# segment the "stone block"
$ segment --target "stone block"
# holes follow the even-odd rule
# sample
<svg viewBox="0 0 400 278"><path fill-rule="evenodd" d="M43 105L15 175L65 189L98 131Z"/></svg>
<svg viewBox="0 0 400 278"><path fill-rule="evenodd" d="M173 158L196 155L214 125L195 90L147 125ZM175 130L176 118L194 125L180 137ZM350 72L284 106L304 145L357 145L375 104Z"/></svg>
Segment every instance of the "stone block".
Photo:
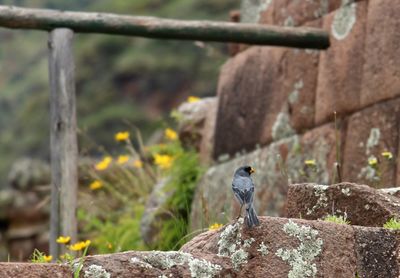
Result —
<svg viewBox="0 0 400 278"><path fill-rule="evenodd" d="M391 217L400 218L400 199L393 195L380 190L374 189L368 186L351 183L342 183L331 185L305 184L295 184L289 186L287 198L287 217L300 217L304 219L314 220L321 219L329 215L343 216L353 225L382 227Z"/></svg>
<svg viewBox="0 0 400 278"><path fill-rule="evenodd" d="M330 48L320 53L320 59L318 75L318 83L316 97L316 123L320 124L333 119L335 110L338 116L346 115L360 108L360 100L364 54L365 25L367 13L367 2L363 1L346 5L324 17L323 24L323 28L331 34L330 37L331 44Z"/></svg>
<svg viewBox="0 0 400 278"><path fill-rule="evenodd" d="M354 114L349 118L343 156L343 180L346 181L370 185L376 187L391 187L395 185L396 167L396 154L398 153L400 117L400 98L377 104ZM389 151L393 156L392 160L382 154Z"/></svg>
<svg viewBox="0 0 400 278"><path fill-rule="evenodd" d="M368 18L366 26L365 57L365 62L363 70L363 76L361 96L361 104L364 106L372 104L382 100L389 99L400 95L400 37L399 28L400 30L400 20L398 20L400 12L400 2L389 0L370 0L368 7Z"/></svg>

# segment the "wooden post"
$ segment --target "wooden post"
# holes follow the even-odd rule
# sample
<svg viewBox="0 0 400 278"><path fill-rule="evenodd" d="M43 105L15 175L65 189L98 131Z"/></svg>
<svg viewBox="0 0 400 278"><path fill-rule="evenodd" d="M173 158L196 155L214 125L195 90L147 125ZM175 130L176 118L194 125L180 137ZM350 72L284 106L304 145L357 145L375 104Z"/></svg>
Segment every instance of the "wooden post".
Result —
<svg viewBox="0 0 400 278"><path fill-rule="evenodd" d="M77 235L77 222L76 217L78 176L77 169L78 152L77 141L76 106L73 46L73 31L69 29L61 28L50 31L48 44L49 52L50 105L50 120L51 176L52 180L51 199L50 236L50 252L56 260L60 253L60 246L56 242L57 237L61 235L66 236L71 236L72 241L76 241Z"/></svg>

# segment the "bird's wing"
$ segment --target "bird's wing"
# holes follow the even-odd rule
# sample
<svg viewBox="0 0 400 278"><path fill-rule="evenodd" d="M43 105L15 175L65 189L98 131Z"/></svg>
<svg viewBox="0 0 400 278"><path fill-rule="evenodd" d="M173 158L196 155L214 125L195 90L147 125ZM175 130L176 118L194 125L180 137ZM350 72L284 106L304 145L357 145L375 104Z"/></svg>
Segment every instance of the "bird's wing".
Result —
<svg viewBox="0 0 400 278"><path fill-rule="evenodd" d="M235 177L232 184L232 188L234 192L234 193L239 200L247 204L253 202L254 185L251 179L246 177Z"/></svg>

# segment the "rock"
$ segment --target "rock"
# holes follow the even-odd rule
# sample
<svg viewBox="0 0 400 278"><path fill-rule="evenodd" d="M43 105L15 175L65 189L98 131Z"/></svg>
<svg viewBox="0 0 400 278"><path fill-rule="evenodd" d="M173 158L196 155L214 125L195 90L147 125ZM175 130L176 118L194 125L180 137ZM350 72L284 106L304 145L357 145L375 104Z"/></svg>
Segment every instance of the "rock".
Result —
<svg viewBox="0 0 400 278"><path fill-rule="evenodd" d="M21 190L27 190L31 188L36 185L46 185L50 183L50 168L48 164L40 160L28 158L25 158L18 160L12 165L8 178L9 183L13 188Z"/></svg>
<svg viewBox="0 0 400 278"><path fill-rule="evenodd" d="M385 229L334 224L329 222L266 217L260 217L261 226L253 229L243 229L239 223L227 225L217 231L205 233L195 238L182 247L181 251L198 254L210 253L229 258L237 277L304 277L304 273L308 273L308 277L358 277L384 277L398 277L399 271L399 263L396 259L398 239L396 233Z"/></svg>
<svg viewBox="0 0 400 278"><path fill-rule="evenodd" d="M235 169L244 165L250 165L255 168L256 172L253 176L256 187L255 204L257 212L262 215L283 216L285 212L285 202L287 190L288 178L293 182L301 182L310 181L328 184L331 180L333 164L335 160L335 130L333 125L326 125L306 133L301 137L297 135L280 140L265 147L237 157L227 162L216 165L210 168L204 175L197 186L191 209L191 231L207 227L215 222L223 223L237 215L238 211L237 203L234 199L231 188L231 182ZM304 165L304 160L315 160L315 166L308 166Z"/></svg>
<svg viewBox="0 0 400 278"><path fill-rule="evenodd" d="M164 221L171 218L171 214L165 209L168 199L174 194L174 190L168 188L168 179L163 179L155 185L155 186L147 201L142 217L140 226L142 238L148 246L153 246L159 239L159 234L162 228L163 222Z"/></svg>
<svg viewBox="0 0 400 278"><path fill-rule="evenodd" d="M367 184L376 187L390 187L396 185L396 155L398 151L399 143L400 110L400 98L377 104L354 114L349 119L343 155L343 180L348 181ZM394 155L392 159L383 156L382 153L387 151ZM376 158L376 163L369 162L369 160Z"/></svg>
<svg viewBox="0 0 400 278"><path fill-rule="evenodd" d="M320 124L333 119L335 110L339 116L346 115L360 108L360 99L364 58L364 49L365 25L367 14L367 1L358 2L346 5L324 17L323 24L323 28L331 34L330 37L331 46L325 51L321 51L318 75L318 85L316 97L316 123Z"/></svg>
<svg viewBox="0 0 400 278"><path fill-rule="evenodd" d="M201 162L204 164L210 164L213 160L213 152L214 144L215 130L217 114L218 102L218 98L215 98L215 102L209 107L205 120L204 126L202 132L202 139L200 145L199 157Z"/></svg>
<svg viewBox="0 0 400 278"><path fill-rule="evenodd" d="M225 154L233 154L244 149L252 151L257 143L265 144L261 140L263 131L262 127L264 123L266 114L276 115L280 110L285 97L275 93L277 75L279 62L284 52L282 49L269 47L251 47L232 58L222 67L220 74L218 88L218 93L219 101L215 132L214 159Z"/></svg>
<svg viewBox="0 0 400 278"><path fill-rule="evenodd" d="M342 0L315 1L302 1L280 0L272 0L274 4L272 4L274 12L274 24L282 26L299 26L311 21L313 21L338 8L341 6ZM263 18L263 15L260 16Z"/></svg>
<svg viewBox="0 0 400 278"><path fill-rule="evenodd" d="M257 144L263 145L284 138L314 126L314 111L318 64L319 55L318 51L302 50L283 48L261 47L252 47L232 58L224 65L221 71L218 88L219 103L215 133L214 159L227 154L232 155L243 150L253 150ZM314 22L309 26L318 26L319 22Z"/></svg>
<svg viewBox="0 0 400 278"><path fill-rule="evenodd" d="M400 14L400 2L388 0L375 0L369 2L366 29L366 38L364 52L365 58L361 97L361 104L365 106L400 95L400 69L398 65L400 64L400 36L398 31L400 28L400 22L397 15Z"/></svg>
<svg viewBox="0 0 400 278"><path fill-rule="evenodd" d="M205 133L209 133L205 126L206 124L206 120L208 117L210 112L215 110L215 108L217 105L217 97L211 97L209 98L205 98L193 103L186 102L179 106L178 111L180 116L179 121L179 126L178 130L180 139L185 146L190 146L199 151L202 143L205 139L204 137Z"/></svg>
<svg viewBox="0 0 400 278"><path fill-rule="evenodd" d="M81 273L84 274L80 277L90 278L105 277L119 277L123 278L134 277L230 277L227 275L235 275L227 258L219 257L213 254L192 254L184 252L172 251L160 252L162 251L140 252L129 251L129 252L111 254L107 255L99 255L86 257Z"/></svg>
<svg viewBox="0 0 400 278"><path fill-rule="evenodd" d="M324 185L310 184L294 184L289 186L287 198L287 217L299 217L312 220L321 219L328 215L346 216L352 225L369 226L375 226L382 227L390 218L395 217L400 219L400 199L390 194L385 193L381 190L377 190L365 185L361 185L350 183L341 183L328 186Z"/></svg>
<svg viewBox="0 0 400 278"><path fill-rule="evenodd" d="M393 278L399 276L399 263L397 259L399 235L395 232L380 228L362 227L347 225L342 225L321 221L267 217L260 217L260 226L250 229L244 227L242 218L219 229L201 234L184 245L180 251L151 251L141 252L131 251L120 253L90 256L85 257L79 277L89 278L132 277L271 277L277 278L290 277L345 277L376 277ZM51 264L26 264L0 263L0 277L71 277L71 270L66 266ZM79 258L72 263L73 269L78 268Z"/></svg>
<svg viewBox="0 0 400 278"><path fill-rule="evenodd" d="M0 277L15 277L34 278L43 277L61 278L72 277L73 273L71 271L70 267L66 265L55 264L45 263L47 264L37 263L0 263Z"/></svg>

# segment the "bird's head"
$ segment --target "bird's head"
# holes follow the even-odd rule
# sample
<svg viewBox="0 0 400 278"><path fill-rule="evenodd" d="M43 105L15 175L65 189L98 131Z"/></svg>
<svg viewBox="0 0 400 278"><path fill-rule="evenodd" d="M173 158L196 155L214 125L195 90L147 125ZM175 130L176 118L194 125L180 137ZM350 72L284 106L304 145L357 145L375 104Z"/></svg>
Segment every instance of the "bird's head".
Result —
<svg viewBox="0 0 400 278"><path fill-rule="evenodd" d="M249 166L243 166L239 168L235 171L235 177L236 175L241 176L249 176L256 171L255 170L253 167Z"/></svg>

